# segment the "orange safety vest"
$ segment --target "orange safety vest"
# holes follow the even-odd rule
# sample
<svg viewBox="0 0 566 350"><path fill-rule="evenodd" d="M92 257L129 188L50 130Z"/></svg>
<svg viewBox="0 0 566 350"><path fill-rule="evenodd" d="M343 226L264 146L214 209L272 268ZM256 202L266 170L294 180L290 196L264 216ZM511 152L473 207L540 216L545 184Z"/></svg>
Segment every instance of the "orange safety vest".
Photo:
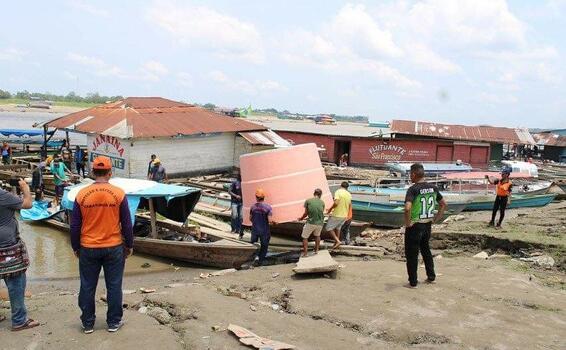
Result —
<svg viewBox="0 0 566 350"><path fill-rule="evenodd" d="M117 187L107 183L95 183L80 190L75 199L79 205L82 217L81 236L81 246L89 248L101 248L119 246L122 242L120 215L120 208L122 201L126 200L124 191Z"/></svg>
<svg viewBox="0 0 566 350"><path fill-rule="evenodd" d="M498 183L496 186L496 192L497 196L506 197L510 195L510 189L512 185L511 181L504 182L503 184L500 179Z"/></svg>

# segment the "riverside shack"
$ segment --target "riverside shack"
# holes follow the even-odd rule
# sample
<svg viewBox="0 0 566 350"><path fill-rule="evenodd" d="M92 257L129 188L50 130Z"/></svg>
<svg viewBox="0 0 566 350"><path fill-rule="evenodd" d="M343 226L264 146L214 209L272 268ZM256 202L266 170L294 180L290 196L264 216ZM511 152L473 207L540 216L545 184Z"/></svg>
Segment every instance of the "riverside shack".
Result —
<svg viewBox="0 0 566 350"><path fill-rule="evenodd" d="M90 161L99 154L112 158L113 171L118 177L145 178L151 154L157 154L170 177L204 174L229 170L239 164L239 155L246 153L289 145L290 144L265 127L242 119L219 114L197 106L157 97L131 97L66 115L48 122L45 126L70 132L86 134Z"/></svg>

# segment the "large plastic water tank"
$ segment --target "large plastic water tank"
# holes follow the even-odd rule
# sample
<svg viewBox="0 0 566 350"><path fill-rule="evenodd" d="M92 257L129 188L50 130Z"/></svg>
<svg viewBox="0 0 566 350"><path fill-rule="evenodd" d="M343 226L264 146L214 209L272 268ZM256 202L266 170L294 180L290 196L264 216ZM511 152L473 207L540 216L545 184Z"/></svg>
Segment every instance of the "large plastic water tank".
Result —
<svg viewBox="0 0 566 350"><path fill-rule="evenodd" d="M325 203L327 208L332 205L332 195L319 156L316 144L303 144L295 146L247 154L240 156L240 166L242 181L244 224L249 225L249 208L256 202L255 195L256 189L260 188L264 190L266 195L265 202L273 206L273 220L278 223L293 221L300 217L303 213L305 200L312 197L315 189L319 188L323 191L322 199Z"/></svg>

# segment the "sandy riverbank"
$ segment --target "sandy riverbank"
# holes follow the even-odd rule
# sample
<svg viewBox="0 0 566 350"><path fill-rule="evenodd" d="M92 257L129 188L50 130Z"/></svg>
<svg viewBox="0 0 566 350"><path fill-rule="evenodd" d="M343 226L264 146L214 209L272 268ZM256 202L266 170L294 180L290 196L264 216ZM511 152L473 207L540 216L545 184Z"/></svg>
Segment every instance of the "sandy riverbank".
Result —
<svg viewBox="0 0 566 350"><path fill-rule="evenodd" d="M543 270L533 271L522 264L511 260L482 260L466 257L436 259L438 284L422 285L415 291L402 286L406 278L404 263L390 259L366 261L338 258L342 267L336 276L295 277L291 271L292 265L282 265L244 270L220 277L198 278L199 271L182 269L175 272L129 276L125 279L124 288L134 290L144 287L157 289L153 294L131 294L124 296L129 308L125 312L126 326L115 335L104 331L105 304L98 302L98 319L95 334L85 335L80 332L76 292L79 281L71 280L32 283L29 287L34 296L28 301L31 316L43 322L39 328L20 333L10 333L8 320L0 323L1 349L110 349L118 346L122 349L155 348L170 349L246 349L225 329L231 323L246 327L259 335L292 344L301 349L372 349L377 348L400 349L410 348L441 349L524 349L538 348L561 349L566 347L566 291L546 284L544 276L557 277L556 273ZM142 306L166 309L158 317L164 324L137 310ZM10 310L0 309L4 315Z"/></svg>

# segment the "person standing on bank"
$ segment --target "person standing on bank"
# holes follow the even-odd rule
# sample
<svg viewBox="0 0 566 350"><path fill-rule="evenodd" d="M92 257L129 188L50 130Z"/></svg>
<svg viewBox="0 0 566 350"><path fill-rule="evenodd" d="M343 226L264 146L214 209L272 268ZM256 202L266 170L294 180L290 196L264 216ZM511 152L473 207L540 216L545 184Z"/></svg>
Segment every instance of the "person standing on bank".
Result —
<svg viewBox="0 0 566 350"><path fill-rule="evenodd" d="M349 184L345 181L341 183L341 188L335 192L333 205L329 208L327 212L330 216L326 225L326 229L331 235L335 241L332 249L338 248L341 244L340 237L341 229L346 220L351 209L351 203L352 197L348 190Z"/></svg>
<svg viewBox="0 0 566 350"><path fill-rule="evenodd" d="M151 168L151 172L150 179L156 182L160 183L167 180L167 176L165 168L161 165L160 159L156 158L155 158L153 162L153 166Z"/></svg>
<svg viewBox="0 0 566 350"><path fill-rule="evenodd" d="M229 191L231 198L231 233L238 234L240 239L244 238L243 237L243 228L242 224L243 218L243 203L242 198L241 175L237 174L234 182L232 182Z"/></svg>
<svg viewBox="0 0 566 350"><path fill-rule="evenodd" d="M496 196L493 207L491 220L488 225L491 226L495 226L496 229L500 229L503 220L505 215L505 211L507 206L511 204L511 199L512 183L509 178L510 177L510 173L509 169L504 169L501 173L502 178L491 181L488 175L485 176L489 183L496 185ZM500 216L497 225L495 225L495 218L499 210L500 212Z"/></svg>
<svg viewBox="0 0 566 350"><path fill-rule="evenodd" d="M74 158L76 169L78 175L81 176L81 171L82 173L82 178L86 177L85 174L84 152L80 147L80 146L76 145L75 149Z"/></svg>
<svg viewBox="0 0 566 350"><path fill-rule="evenodd" d="M152 154L150 158L150 159L148 166L147 173L147 177L150 181L151 179L151 171L153 164L154 160L157 158L155 154Z"/></svg>
<svg viewBox="0 0 566 350"><path fill-rule="evenodd" d="M423 165L419 163L414 163L410 169L410 177L413 184L407 191L405 199L405 235L404 239L406 262L409 284L409 288L416 288L418 283L417 275L419 250L423 258L427 275L427 283L434 283L436 276L434 270L433 256L430 250L429 242L431 235L431 227L433 222L439 222L443 216L446 208L446 203L438 189L435 185L424 181L424 169Z"/></svg>
<svg viewBox="0 0 566 350"><path fill-rule="evenodd" d="M29 264L29 260L25 245L19 235L18 223L14 213L21 209L30 209L32 206L32 199L30 189L26 182L20 178L18 185L23 195L23 199L0 188L0 280L3 279L7 286L11 311L12 331L18 331L39 326L39 322L33 320L28 318L25 303L26 277L26 271ZM0 322L5 318L0 314Z"/></svg>
<svg viewBox="0 0 566 350"><path fill-rule="evenodd" d="M325 203L321 200L322 190L318 188L314 191L313 197L305 201L304 206L305 209L303 215L297 221L301 221L308 217L307 221L304 226L301 236L303 240L303 257L307 257L308 247L308 240L312 233L315 238L315 254L317 254L320 246L320 237L324 224L324 211Z"/></svg>
<svg viewBox="0 0 566 350"><path fill-rule="evenodd" d="M256 203L251 206L250 211L250 220L252 223L252 228L251 243L256 243L259 239L260 243L260 248L258 256L259 261L258 262L260 266L264 263L268 250L270 238L270 224L275 224L272 220L272 207L268 204L264 202L265 198L265 192L261 189L257 189L255 194L256 198Z"/></svg>
<svg viewBox="0 0 566 350"><path fill-rule="evenodd" d="M92 169L95 179L94 183L80 190L76 196L71 218L71 242L74 253L79 259L80 287L79 296L79 306L82 312L81 319L84 333L89 334L94 331L95 315L95 294L101 268L104 270L108 309L106 322L108 332L116 332L123 325L122 318L123 314L122 303L122 283L125 259L132 254L133 242L132 222L126 196L123 190L110 184L112 164L108 157L100 156L93 160Z"/></svg>

